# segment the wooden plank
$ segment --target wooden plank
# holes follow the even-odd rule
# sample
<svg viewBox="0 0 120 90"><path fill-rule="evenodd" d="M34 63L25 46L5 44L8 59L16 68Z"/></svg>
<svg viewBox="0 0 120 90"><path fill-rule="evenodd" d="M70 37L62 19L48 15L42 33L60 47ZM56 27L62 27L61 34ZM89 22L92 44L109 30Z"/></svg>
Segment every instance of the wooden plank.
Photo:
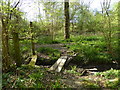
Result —
<svg viewBox="0 0 120 90"><path fill-rule="evenodd" d="M31 60L29 64L30 65L35 66L36 61L37 59L37 55L33 55Z"/></svg>
<svg viewBox="0 0 120 90"><path fill-rule="evenodd" d="M79 54L77 53L73 54L75 55L68 56L67 63L66 61L65 65L68 65L71 60Z"/></svg>
<svg viewBox="0 0 120 90"><path fill-rule="evenodd" d="M66 61L66 65L71 61L73 57L74 57L79 53L75 53L75 54L71 56L65 55L66 56L61 56L56 62L54 65L52 65L48 71L53 71L51 70L58 72L60 72L65 64Z"/></svg>
<svg viewBox="0 0 120 90"><path fill-rule="evenodd" d="M68 63L73 59L72 55L70 58L69 56L65 64L66 65L70 64Z"/></svg>
<svg viewBox="0 0 120 90"><path fill-rule="evenodd" d="M48 71L55 70L58 66L62 59L61 60L61 56L56 62L56 63L52 65Z"/></svg>
<svg viewBox="0 0 120 90"><path fill-rule="evenodd" d="M62 69L64 65L67 60L68 57L67 56L63 56L65 57L61 59L61 61L55 71L58 72L60 72Z"/></svg>

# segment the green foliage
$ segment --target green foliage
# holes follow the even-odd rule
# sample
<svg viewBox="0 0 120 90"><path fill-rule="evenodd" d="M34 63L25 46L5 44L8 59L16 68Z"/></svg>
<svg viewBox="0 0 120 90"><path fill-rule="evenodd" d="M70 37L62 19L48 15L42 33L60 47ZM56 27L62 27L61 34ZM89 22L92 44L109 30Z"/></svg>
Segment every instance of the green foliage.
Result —
<svg viewBox="0 0 120 90"><path fill-rule="evenodd" d="M42 36L43 35L39 36L38 40L36 42L40 44L56 44L60 43L60 40L52 40L51 36L46 36L48 35L44 36L46 35Z"/></svg>
<svg viewBox="0 0 120 90"><path fill-rule="evenodd" d="M30 79L34 81L34 83L33 87L36 88L43 88L43 84L42 84L41 80L43 77L44 76L43 73L39 72L35 72L37 73L33 73L29 75Z"/></svg>
<svg viewBox="0 0 120 90"><path fill-rule="evenodd" d="M85 88L96 89L100 89L101 88L97 82L90 78L81 78L79 79L84 82L82 82L83 84L81 85Z"/></svg>
<svg viewBox="0 0 120 90"><path fill-rule="evenodd" d="M119 18L117 10L118 5L112 9L108 11L109 16L107 16L105 11L103 11L103 15L101 12L97 11L94 12L90 11L89 6L83 3L70 3L70 30L71 38L66 40L64 40L64 19L63 14L64 14L63 10L62 3L52 2L42 2L43 10L42 10L45 14L44 16L40 15L39 16L37 20L38 21L33 21L33 31L31 34L31 30L29 26L29 21L26 20L22 18L24 13L20 11L16 8L13 9L14 6L11 4L15 2L10 2L10 3L6 0L6 1L3 0L0 2L4 1L2 7L2 3L0 6L2 12L0 14L2 15L4 23L6 24L4 28L6 28L6 32L8 32L9 38L12 38L12 32L14 29L16 33L19 33L20 45L21 53L22 57L27 57L31 55L31 40L30 40L32 35L34 36L34 40L33 41L38 44L54 44L63 43L68 45L63 46L68 48L68 49L77 53L79 53L72 61L72 62L76 62L78 64L90 64L95 63L99 64L112 63L112 60L120 61L118 56L117 58L119 46L117 46L119 42L117 35L118 31L117 32L118 28L117 24L120 22L118 20ZM3 73L3 88L42 88L46 87L59 88L63 86L61 84L58 79L54 82L50 82L52 86L46 85L46 86L41 82L44 77L43 71L39 68L36 68L28 66L22 66L16 69L16 71L14 70L15 68L15 64L13 58L11 64L12 68L11 71L7 73ZM55 61L60 57L60 51L52 48L46 47L41 47L37 49L37 52L50 56L50 62ZM120 77L120 71L111 69L105 72L101 72L96 74L97 75L101 75L103 76L107 79L113 79L117 77ZM107 87L111 87L113 88L120 85L120 79L116 80L118 81L114 82L108 81L106 84ZM13 46L13 42L10 40L8 40L10 57L14 55L13 51L14 47ZM69 73L77 75L81 75L77 72L76 73L77 66L72 66L71 69L66 71ZM99 86L97 85L92 83L86 82L87 87L97 88ZM108 53L109 44L113 47L109 49L112 53L110 56L109 51ZM12 15L11 18L10 20L10 15ZM15 22L18 20L18 23ZM66 44L68 43L72 43L70 44ZM18 18L15 17L18 16Z"/></svg>
<svg viewBox="0 0 120 90"><path fill-rule="evenodd" d="M71 70L66 70L67 73L78 75L80 75L82 74L76 71L77 69L77 67L75 66L71 66Z"/></svg>
<svg viewBox="0 0 120 90"><path fill-rule="evenodd" d="M43 77L43 73L39 72L38 73L34 73L29 75L30 78L34 80L36 80L34 81L41 79ZM39 79L38 79L38 78L39 78Z"/></svg>
<svg viewBox="0 0 120 90"><path fill-rule="evenodd" d="M20 42L21 48L20 47L21 53L22 60L25 60L32 55L31 50L31 44L29 40L25 40ZM12 49L12 48L11 47L11 49Z"/></svg>
<svg viewBox="0 0 120 90"><path fill-rule="evenodd" d="M37 42L37 43L42 44L51 44L52 42L52 40L50 36L39 36L39 38Z"/></svg>
<svg viewBox="0 0 120 90"><path fill-rule="evenodd" d="M103 72L96 73L97 76L101 75L102 76L103 76L108 79L110 79L119 78L120 74L120 70L118 70L110 69L110 70Z"/></svg>
<svg viewBox="0 0 120 90"><path fill-rule="evenodd" d="M107 50L105 42L103 41L103 37L92 36L86 37L82 37L83 36L79 37L76 37L77 39L74 38L74 40L77 42L73 42L76 44L70 45L65 46L67 47L71 50L75 52L79 52L79 53L75 58L75 62L79 62L78 63L82 61L82 62L86 64L86 63L90 63L94 62L99 63L110 63L112 62L112 58L110 56L107 52Z"/></svg>
<svg viewBox="0 0 120 90"><path fill-rule="evenodd" d="M115 78L115 80L111 82L112 81L107 81L106 83L106 87L114 89L120 89L120 80L118 79L117 81Z"/></svg>
<svg viewBox="0 0 120 90"><path fill-rule="evenodd" d="M56 49L55 49L48 47L40 47L38 50L38 52L46 54L57 53L58 53L60 52Z"/></svg>
<svg viewBox="0 0 120 90"><path fill-rule="evenodd" d="M3 73L2 77L3 79L2 87L5 88L31 88L35 87L36 89L36 87L41 88L43 87L42 82L42 80L40 79L42 79L44 75L43 74L43 70L40 70L40 68L37 68L30 66L25 65L19 68L17 68L16 72Z"/></svg>
<svg viewBox="0 0 120 90"><path fill-rule="evenodd" d="M37 51L46 55L50 56L52 59L56 59L60 56L60 52L56 49L55 49L48 47L40 47Z"/></svg>
<svg viewBox="0 0 120 90"><path fill-rule="evenodd" d="M61 88L62 86L62 85L59 80L57 80L53 83L51 83L51 87L54 88Z"/></svg>
<svg viewBox="0 0 120 90"><path fill-rule="evenodd" d="M51 64L53 64L60 56L60 51L59 50L48 47L41 47L36 51L43 54L49 57L49 59L43 58L40 59L40 62Z"/></svg>
<svg viewBox="0 0 120 90"><path fill-rule="evenodd" d="M21 67L17 68L16 72L12 72L12 71L7 73L3 73L2 78L2 87L3 89L8 88L62 88L64 87L62 83L58 80L61 78L56 75L54 77L56 78L50 81L46 81L46 77L47 78L49 79L50 78L45 76L49 73L46 72L46 68L45 70L44 67L34 67L27 65L22 65Z"/></svg>
<svg viewBox="0 0 120 90"><path fill-rule="evenodd" d="M85 86L83 87L88 88L95 89L93 88L97 89L98 88L99 89L100 88L98 84L89 82L90 83L85 83Z"/></svg>
<svg viewBox="0 0 120 90"><path fill-rule="evenodd" d="M105 84L107 88L119 88L120 84L120 70L111 69L103 72L99 72L94 75L98 76L101 76L105 78L106 79L108 79Z"/></svg>

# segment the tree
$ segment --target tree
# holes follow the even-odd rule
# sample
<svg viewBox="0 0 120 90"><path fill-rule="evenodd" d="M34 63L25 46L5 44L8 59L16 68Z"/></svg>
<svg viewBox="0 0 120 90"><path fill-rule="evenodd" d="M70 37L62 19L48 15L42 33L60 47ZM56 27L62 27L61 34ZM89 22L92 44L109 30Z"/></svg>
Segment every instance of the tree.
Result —
<svg viewBox="0 0 120 90"><path fill-rule="evenodd" d="M72 23L72 28L74 29L74 23L76 26L77 32L82 33L86 31L91 32L93 31L94 33L94 23L95 25L94 20L93 13L89 10L90 2L89 4L85 4L82 0L80 3L75 3L73 4L72 2L72 7L71 8L73 9L70 9L72 14L70 15L71 17L72 22L70 20L71 25Z"/></svg>
<svg viewBox="0 0 120 90"><path fill-rule="evenodd" d="M11 29L13 40L12 38L13 42L13 48L14 52L13 50L14 55L15 56L13 56L16 63L16 66L19 67L20 67L22 63L21 59L20 50L19 37L19 25L21 18L20 12L21 11L17 10L17 6L19 5L20 1L21 0L19 0L12 9L11 12L11 14L10 19L14 19L13 20L15 24L13 24L13 27ZM12 24L12 23L11 22L11 24Z"/></svg>
<svg viewBox="0 0 120 90"><path fill-rule="evenodd" d="M8 32L8 26L10 19L9 20L10 16L10 3L9 0L7 4L2 1L2 6L1 4L2 8L2 14L1 18L2 26L2 57L3 67L2 65L3 69L2 67L3 71L7 71L9 69L10 65L10 59L9 50L9 46L8 37L9 39ZM7 13L8 11L9 13Z"/></svg>
<svg viewBox="0 0 120 90"><path fill-rule="evenodd" d="M10 60L13 58L11 57L9 47L10 47L10 43L8 42L9 40L9 36L12 36L13 44L13 52L14 56L13 56L17 66L21 66L21 62L20 49L19 42L19 38L18 33L19 35L18 31L19 27L18 29L19 23L19 17L21 20L20 16L21 17L19 13L20 13L19 10L16 9L18 5L20 2L20 0L13 6L9 5L11 4L10 1L11 0L9 0L5 2L2 1L2 20L1 18L2 24L2 51L3 67L3 71L8 71L6 70L10 69L11 62L14 62Z"/></svg>
<svg viewBox="0 0 120 90"><path fill-rule="evenodd" d="M69 39L70 38L69 29L70 25L69 12L69 0L65 0L64 4L64 8L65 20L65 39Z"/></svg>
<svg viewBox="0 0 120 90"><path fill-rule="evenodd" d="M44 25L44 29L48 29L45 31L48 33L44 33L50 36L49 39L54 40L56 39L56 34L57 36L59 32L63 27L64 17L63 16L64 12L63 11L62 3L52 2L44 2L42 3L44 7L44 9L43 10L45 14L42 19L44 19L43 23ZM42 24L41 26L43 26Z"/></svg>
<svg viewBox="0 0 120 90"><path fill-rule="evenodd" d="M76 2L72 2L71 4L70 2L70 10L69 8L70 12L70 18L71 24L70 22L71 25L69 26L72 26L72 32L76 31L75 30L76 19L77 17L76 18L77 15L76 14L80 8L80 3Z"/></svg>
<svg viewBox="0 0 120 90"><path fill-rule="evenodd" d="M19 39L19 35L18 28L20 17L17 15L15 15L15 18L16 22L15 20L16 23L12 31L13 41L14 55L14 59L16 63L16 66L19 67L20 67L22 63L21 59L20 50Z"/></svg>
<svg viewBox="0 0 120 90"><path fill-rule="evenodd" d="M110 1L104 0L102 4L101 5L102 9L103 21L102 20L103 24L103 30L102 30L106 43L108 54L113 56L114 52L113 54L112 41L112 27L110 14L110 10L108 9L110 9L110 5L111 1L109 0Z"/></svg>

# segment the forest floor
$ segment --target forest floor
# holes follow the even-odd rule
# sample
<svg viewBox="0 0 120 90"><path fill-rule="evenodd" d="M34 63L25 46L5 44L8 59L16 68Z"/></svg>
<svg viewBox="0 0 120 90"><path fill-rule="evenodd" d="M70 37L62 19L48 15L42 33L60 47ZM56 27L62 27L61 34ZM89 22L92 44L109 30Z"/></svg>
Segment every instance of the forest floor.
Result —
<svg viewBox="0 0 120 90"><path fill-rule="evenodd" d="M58 44L45 44L39 45L41 44L36 44L35 46L36 50L38 48L45 47L49 47L50 48L59 50L62 54L63 53L62 55L64 55L64 51L65 52L73 52L69 50L66 46L67 45L72 45L76 43L60 43ZM112 64L97 64L93 62L91 62L93 63L84 67L80 65L79 67L81 67L85 69L90 68L88 69L95 67L100 71L103 71L111 69L111 68L116 69L120 69L120 65L119 67L116 63ZM47 59L48 59L50 58L46 55L42 53L37 52L40 54L38 55ZM66 54L67 53L65 53L65 54ZM68 53L68 55L69 55L69 54Z"/></svg>
<svg viewBox="0 0 120 90"><path fill-rule="evenodd" d="M51 66L44 66L42 65L38 66L34 65L36 66L23 65L19 68L17 68L17 70L9 72L10 73L3 73L3 80L2 84L3 90L7 88L77 88L81 89L88 88L111 88L115 90L115 88L119 88L120 86L120 82L118 81L119 75L118 77L118 72L120 75L120 70L116 70L112 69L102 72L98 71L97 68L86 67L86 70L85 67L83 68L78 67L72 64L71 64L68 66L63 68L61 72L48 71L50 67Z"/></svg>
<svg viewBox="0 0 120 90"><path fill-rule="evenodd" d="M13 69L13 72L11 69L11 72L7 73L3 73L3 80L2 84L3 90L7 88L77 88L81 89L90 88L111 88L115 90L115 89L120 87L120 81L118 80L120 76L120 70L116 69L119 68L115 65L104 65L92 64L84 66L77 65L70 62L68 65L68 66L63 67L62 71L60 72L48 71L51 65L34 65L36 66L23 65L20 67L16 69L18 70ZM44 47L48 47L59 50L61 52L69 51L68 48L64 47L66 44L54 44L40 45L36 44L36 48ZM44 54L42 55L47 58ZM70 43L67 45L71 45ZM74 44L73 42L72 44Z"/></svg>
<svg viewBox="0 0 120 90"><path fill-rule="evenodd" d="M77 88L81 89L84 88L103 88L110 87L110 85L108 84L112 83L112 84L116 83L116 82L118 79L118 77L113 78L111 79L105 78L105 76L101 74L102 75L97 75L95 74L100 72L95 68L91 69L87 68L89 69L85 68L87 69L79 68L75 67L74 71L72 68L71 70L69 66L68 68L63 70L63 71L59 73L55 72L47 72L47 71L45 72L45 76L43 80L43 81L45 84L49 84L52 80L55 84L56 85L62 85L62 87ZM49 68L48 66L46 70L49 69ZM75 66L70 66L73 67ZM111 87L114 88L116 87Z"/></svg>
<svg viewBox="0 0 120 90"><path fill-rule="evenodd" d="M60 73L50 72L46 72L45 76L46 74L46 77L44 79L45 83L50 83L48 82L52 81L54 82L56 78L56 77L60 77L56 79L59 80L55 83L57 84L60 83L66 87L73 88L102 88L109 87L108 83L112 83L117 81L115 80L119 78L117 77L113 79L108 79L104 77L106 76L102 75L98 75L98 76L94 74L101 72L112 69L114 69L119 68L115 65L94 65L96 64L92 65L84 66L85 67L81 66L77 67L73 64L71 62L71 66L69 63L69 66L67 66L67 69L63 69L65 70ZM69 43L67 44L52 44L40 45L36 44L36 48L45 47L49 47L54 49L58 49L61 52L65 52L69 51L68 48L64 47L66 45L70 45L75 43ZM71 67L71 70L70 68Z"/></svg>
<svg viewBox="0 0 120 90"><path fill-rule="evenodd" d="M83 88L101 88L112 87L108 84L111 83L113 84L116 83L117 80L116 80L118 77L111 79L105 78L105 76L103 75L95 75L96 72L94 71L90 71L90 69L76 68L72 69L68 68L70 69L65 69L61 72L60 73L52 72L46 72L45 80L42 80L49 84L50 81L53 81L55 84L55 86L60 85L63 87L72 88L80 88L78 89ZM70 66L73 67L75 66ZM95 71L95 68L94 69Z"/></svg>

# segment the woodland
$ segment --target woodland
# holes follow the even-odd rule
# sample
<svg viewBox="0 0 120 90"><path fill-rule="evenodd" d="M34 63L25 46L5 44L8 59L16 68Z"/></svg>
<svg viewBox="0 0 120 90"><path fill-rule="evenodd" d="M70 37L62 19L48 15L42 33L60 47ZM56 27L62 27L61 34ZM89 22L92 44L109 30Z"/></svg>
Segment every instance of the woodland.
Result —
<svg viewBox="0 0 120 90"><path fill-rule="evenodd" d="M38 15L35 16L36 20L31 21L27 19L26 15L27 14L20 9L20 5L22 4L23 0L0 0L0 27L1 36L0 34L1 41L0 48L0 52L2 52L0 61L0 66L1 70L0 75L2 76L1 81L0 87L4 90L10 89L15 88L13 89L26 88L35 88L53 89L57 88L62 89L66 88L70 89L78 88L79 90L92 88L93 89L102 89L102 88L110 90L115 90L120 89L120 1L116 2L114 5L110 5L112 0L103 0L100 4L102 9L98 10L97 9L93 10L90 8L91 2L85 3L84 0L79 0L76 2L71 2L68 0L64 0L64 2L46 2L43 0L36 0L37 4L36 8L38 8Z"/></svg>

